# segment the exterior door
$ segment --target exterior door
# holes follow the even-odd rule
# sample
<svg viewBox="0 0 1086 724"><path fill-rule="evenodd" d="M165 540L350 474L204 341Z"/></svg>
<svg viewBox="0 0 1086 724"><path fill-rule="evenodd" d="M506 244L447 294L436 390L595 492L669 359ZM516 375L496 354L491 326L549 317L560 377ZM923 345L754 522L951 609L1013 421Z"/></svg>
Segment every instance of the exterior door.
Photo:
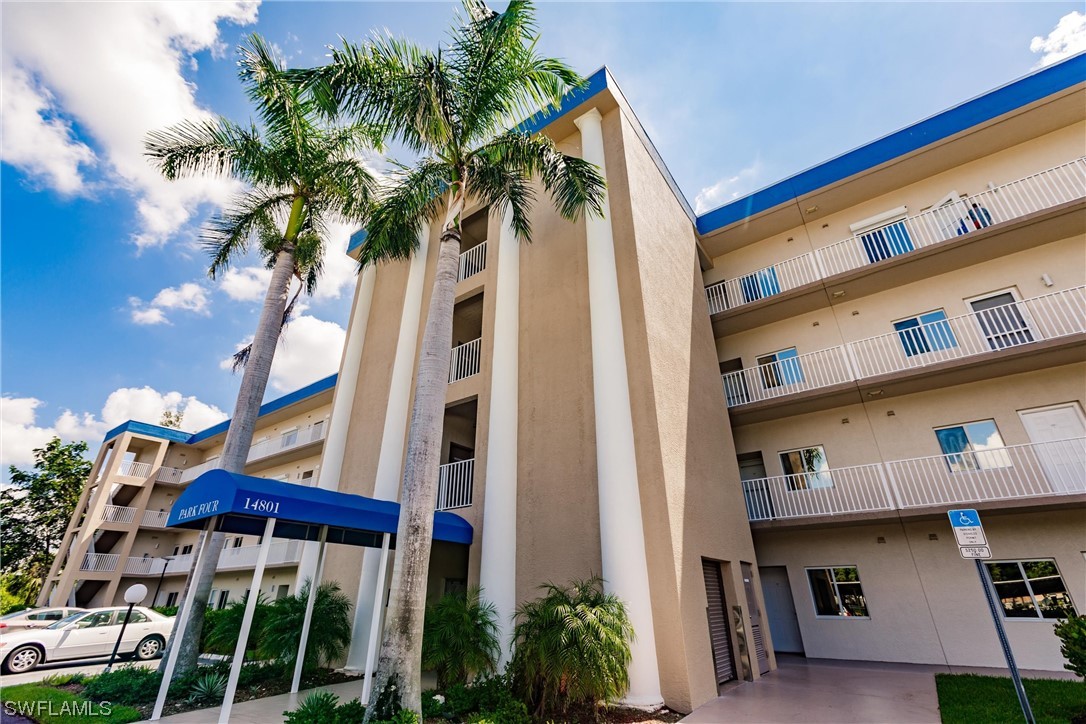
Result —
<svg viewBox="0 0 1086 724"><path fill-rule="evenodd" d="M759 673L764 674L769 671L768 656L764 640L764 633L761 610L756 599L751 563L742 563L741 567L750 621L751 640L755 651Z"/></svg>
<svg viewBox="0 0 1086 724"><path fill-rule="evenodd" d="M992 351L1029 343L1035 340L1029 324L1012 292L1004 292L988 297L970 301L970 305L985 337Z"/></svg>
<svg viewBox="0 0 1086 724"><path fill-rule="evenodd" d="M773 647L775 652L803 654L804 650L796 610L785 566L773 566L759 568L765 604L766 616L771 634Z"/></svg>
<svg viewBox="0 0 1086 724"><path fill-rule="evenodd" d="M707 611L711 648L713 657L716 681L718 685L737 678L733 659L720 564L715 561L703 559L703 571L707 596Z"/></svg>
<svg viewBox="0 0 1086 724"><path fill-rule="evenodd" d="M753 453L738 454L737 459L749 520L773 519L773 507L769 489L765 480L767 475L761 451Z"/></svg>
<svg viewBox="0 0 1086 724"><path fill-rule="evenodd" d="M1063 405L1020 411L1019 415L1032 443L1039 443L1034 451L1054 492L1081 492L1086 482L1086 443L1083 439L1086 434L1086 426L1081 408L1075 402Z"/></svg>

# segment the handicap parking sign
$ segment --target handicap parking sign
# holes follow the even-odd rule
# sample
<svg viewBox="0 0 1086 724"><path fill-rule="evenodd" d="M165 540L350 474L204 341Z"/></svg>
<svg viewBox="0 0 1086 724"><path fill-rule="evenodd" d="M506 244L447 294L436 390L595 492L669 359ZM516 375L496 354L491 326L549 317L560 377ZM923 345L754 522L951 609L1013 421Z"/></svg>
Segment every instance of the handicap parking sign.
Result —
<svg viewBox="0 0 1086 724"><path fill-rule="evenodd" d="M991 555L978 512L973 509L959 509L947 511L961 556L968 559L990 559Z"/></svg>

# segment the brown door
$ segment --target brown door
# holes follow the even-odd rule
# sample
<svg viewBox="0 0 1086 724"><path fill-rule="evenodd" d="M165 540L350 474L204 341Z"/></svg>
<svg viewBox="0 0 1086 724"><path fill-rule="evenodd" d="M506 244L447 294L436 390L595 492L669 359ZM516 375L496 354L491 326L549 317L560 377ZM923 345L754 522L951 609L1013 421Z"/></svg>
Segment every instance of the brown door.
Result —
<svg viewBox="0 0 1086 724"><path fill-rule="evenodd" d="M703 568L707 597L707 612L710 638L717 684L721 684L736 678L734 662L732 655L720 565L718 562L703 559Z"/></svg>
<svg viewBox="0 0 1086 724"><path fill-rule="evenodd" d="M764 640L761 611L757 604L752 575L752 566L748 563L742 563L741 567L750 620L750 627L751 637L756 655L759 673L764 674L769 671L768 657Z"/></svg>

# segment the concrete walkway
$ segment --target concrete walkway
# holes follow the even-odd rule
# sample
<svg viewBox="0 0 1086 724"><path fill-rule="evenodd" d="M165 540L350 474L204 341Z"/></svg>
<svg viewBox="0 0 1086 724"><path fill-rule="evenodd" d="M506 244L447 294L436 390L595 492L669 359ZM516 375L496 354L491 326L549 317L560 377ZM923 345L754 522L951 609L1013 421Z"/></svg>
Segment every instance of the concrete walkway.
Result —
<svg viewBox="0 0 1086 724"><path fill-rule="evenodd" d="M284 694L237 703L233 705L230 715L230 724L273 724L284 720L283 712L295 709L306 696L317 691L327 690L337 695L341 704L361 696L362 690L362 680L342 683L314 689L304 690L296 694ZM214 724L218 721L220 706L164 717L158 721L170 724Z"/></svg>
<svg viewBox="0 0 1086 724"><path fill-rule="evenodd" d="M817 723L939 723L940 719L934 677L934 673L974 673L988 675L1007 675L1005 670L993 669L809 659L793 656L778 656L778 669L755 682L744 682L727 689L722 695L700 707L681 721L702 724L720 724L739 722L763 724L792 722ZM1050 672L1022 671L1023 676L1046 678L1074 678L1069 672Z"/></svg>

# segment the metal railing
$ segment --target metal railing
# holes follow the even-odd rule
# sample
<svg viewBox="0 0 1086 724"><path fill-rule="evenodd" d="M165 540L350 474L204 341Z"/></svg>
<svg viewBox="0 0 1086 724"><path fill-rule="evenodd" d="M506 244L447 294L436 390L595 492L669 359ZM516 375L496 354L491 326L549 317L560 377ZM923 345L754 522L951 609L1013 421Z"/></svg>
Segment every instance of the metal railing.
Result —
<svg viewBox="0 0 1086 724"><path fill-rule="evenodd" d="M148 557L127 557L123 571L125 575L160 575L166 562L163 558Z"/></svg>
<svg viewBox="0 0 1086 724"><path fill-rule="evenodd" d="M104 505L101 519L102 522L123 523L131 523L135 518L136 508L110 505Z"/></svg>
<svg viewBox="0 0 1086 724"><path fill-rule="evenodd" d="M722 374L728 408L852 381L910 370L948 361L997 352L1001 350L1086 332L1086 285L927 323L774 362Z"/></svg>
<svg viewBox="0 0 1086 724"><path fill-rule="evenodd" d="M436 510L441 511L472 506L474 459L470 459L441 465L439 469L439 483Z"/></svg>
<svg viewBox="0 0 1086 724"><path fill-rule="evenodd" d="M327 433L327 421L321 420L309 426L286 432L274 438L254 443L250 449L245 462L249 463L324 439ZM182 471L178 479L180 483L186 483L192 481L200 475L219 466L219 456Z"/></svg>
<svg viewBox="0 0 1086 724"><path fill-rule="evenodd" d="M714 314L772 296L823 278L827 278L947 241L980 229L1017 218L1086 196L1086 156L972 195L962 196L918 214L903 217L773 265L705 287L710 314Z"/></svg>
<svg viewBox="0 0 1086 724"><path fill-rule="evenodd" d="M487 244L485 241L460 254L459 261L459 268L457 281L461 281L477 274L484 270L486 266L486 254Z"/></svg>
<svg viewBox="0 0 1086 724"><path fill-rule="evenodd" d="M806 473L749 480L742 482L749 520L754 521L906 509L920 507L1086 493L1086 438L1079 438L991 448Z"/></svg>
<svg viewBox="0 0 1086 724"><path fill-rule="evenodd" d="M184 471L173 467L162 466L156 471L155 478L155 482L167 485L179 485Z"/></svg>
<svg viewBox="0 0 1086 724"><path fill-rule="evenodd" d="M450 383L478 374L480 370L481 354L481 337L471 341L452 348L449 379Z"/></svg>
<svg viewBox="0 0 1086 724"><path fill-rule="evenodd" d="M217 570L255 567L260 548L259 544L232 548L225 548L220 555ZM296 540L281 540L270 543L267 565L283 565L297 563L300 559L302 547L302 541Z"/></svg>
<svg viewBox="0 0 1086 724"><path fill-rule="evenodd" d="M152 469L151 464L143 462L125 461L118 465L117 474L133 477L146 478L150 476Z"/></svg>
<svg viewBox="0 0 1086 724"><path fill-rule="evenodd" d="M159 511L145 510L141 520L141 526L157 528L164 528L169 516L169 511Z"/></svg>
<svg viewBox="0 0 1086 724"><path fill-rule="evenodd" d="M80 565L80 571L89 572L113 572L119 563L120 555L114 554L86 553Z"/></svg>

